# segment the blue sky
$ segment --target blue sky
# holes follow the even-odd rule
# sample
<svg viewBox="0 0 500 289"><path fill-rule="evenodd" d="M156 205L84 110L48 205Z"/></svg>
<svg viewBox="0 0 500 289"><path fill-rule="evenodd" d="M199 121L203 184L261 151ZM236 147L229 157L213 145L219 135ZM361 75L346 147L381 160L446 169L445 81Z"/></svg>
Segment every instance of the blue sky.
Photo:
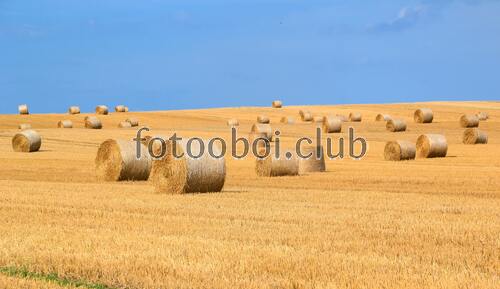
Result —
<svg viewBox="0 0 500 289"><path fill-rule="evenodd" d="M401 102L439 100L500 100L500 1L492 0L474 1L454 0L388 1L240 0L178 0L0 0L0 113L17 113L17 104L28 103L32 112L63 112L71 105L80 105L83 111L90 111L98 104L114 105L124 103L134 110L173 109L236 106L269 105L272 100L281 99L287 104L325 104Z"/></svg>

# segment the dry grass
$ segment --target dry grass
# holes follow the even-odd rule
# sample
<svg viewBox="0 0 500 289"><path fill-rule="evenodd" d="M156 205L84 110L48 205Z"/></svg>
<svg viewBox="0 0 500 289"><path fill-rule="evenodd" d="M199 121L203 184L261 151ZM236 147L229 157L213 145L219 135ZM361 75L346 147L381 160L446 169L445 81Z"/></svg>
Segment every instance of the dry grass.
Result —
<svg viewBox="0 0 500 289"><path fill-rule="evenodd" d="M493 102L451 102L395 105L360 105L327 107L313 106L306 108L316 115L347 114L351 111L361 112L366 122L345 124L355 128L357 135L366 137L369 144L368 154L361 162L349 159L326 161L327 172L296 177L261 178L255 175L255 159L239 160L226 158L227 176L223 192L212 194L166 195L154 193L154 187L148 182L103 183L96 180L94 160L99 144L109 138L132 139L136 131L116 128L123 114L112 114L102 119L104 130L83 130L83 115L18 115L0 116L0 216L0 266L25 267L34 272L47 273L55 272L59 275L120 288L473 288L497 288L500 280L500 104ZM139 118L150 126L152 134L167 135L174 131L183 136L209 137L219 135L229 139L226 119L238 116L241 136L246 136L257 116L264 113L274 120L286 115L296 116L300 108L286 106L281 109L265 108L243 108L141 113L130 112L127 116ZM445 134L448 142L448 157L437 159L418 159L408 162L386 162L383 155L385 142L398 139L415 142L418 136L427 133ZM463 130L456 123L461 114L472 114L478 111L489 112L490 120L481 123L481 129L488 133L490 143L480 146L467 146L462 143ZM10 141L22 121L35 124L44 141L42 150L32 154L13 153ZM302 135L314 135L315 125L301 122L294 125L275 126L283 130L282 143L289 144ZM408 131L396 135L387 131L384 125L373 120L380 110L408 122ZM412 121L414 110L420 107L430 107L434 113L433 124L417 124ZM25 280L0 275L0 286L19 289ZM53 124L63 117L73 120L75 129L59 131ZM37 283L30 288L60 288L41 281L31 281ZM347 130L337 136L347 138Z"/></svg>

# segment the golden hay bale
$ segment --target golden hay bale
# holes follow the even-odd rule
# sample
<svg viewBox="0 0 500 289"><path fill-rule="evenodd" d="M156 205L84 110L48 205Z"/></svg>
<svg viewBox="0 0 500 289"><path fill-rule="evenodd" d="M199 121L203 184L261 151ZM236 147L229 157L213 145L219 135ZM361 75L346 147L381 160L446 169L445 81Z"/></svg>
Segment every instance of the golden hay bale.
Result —
<svg viewBox="0 0 500 289"><path fill-rule="evenodd" d="M249 135L248 139L250 147L250 150L252 147L254 142L258 139L260 140L257 143L257 148L264 147L266 143L265 141L262 141L262 139L266 139L269 141L271 140L268 138L266 133L251 132Z"/></svg>
<svg viewBox="0 0 500 289"><path fill-rule="evenodd" d="M141 157L137 159L137 142L132 141L107 139L99 147L95 161L96 167L96 172L99 180L108 181L142 180L147 180L151 170L152 162L147 149L144 145L141 144Z"/></svg>
<svg viewBox="0 0 500 289"><path fill-rule="evenodd" d="M325 116L323 119L323 133L337 133L341 132L342 126L342 120L337 117L329 116Z"/></svg>
<svg viewBox="0 0 500 289"><path fill-rule="evenodd" d="M400 119L389 119L386 123L386 129L389 131L394 132L398 132L405 131L407 127L406 123L404 120Z"/></svg>
<svg viewBox="0 0 500 289"><path fill-rule="evenodd" d="M275 152L271 148L270 153L267 157L262 158L256 157L256 163L255 170L257 175L261 177L267 177L290 176L297 176L299 173L299 161L297 156L295 152L290 150L284 150L280 151L280 156L276 159ZM264 149L259 150L259 155L264 156Z"/></svg>
<svg viewBox="0 0 500 289"><path fill-rule="evenodd" d="M313 118L313 122L318 123L324 122L323 121L323 117L321 116L314 116Z"/></svg>
<svg viewBox="0 0 500 289"><path fill-rule="evenodd" d="M282 101L278 100L276 100L272 102L272 107L275 108L282 108Z"/></svg>
<svg viewBox="0 0 500 289"><path fill-rule="evenodd" d="M479 112L477 115L477 116L481 122L482 121L487 120L489 118L489 114L485 112Z"/></svg>
<svg viewBox="0 0 500 289"><path fill-rule="evenodd" d="M158 193L179 194L201 192L199 193L212 192L220 192L224 186L226 174L226 168L224 155L220 158L214 158L208 153L209 141L203 139L204 151L202 155L201 146L200 141L192 141L190 146L191 148L191 156L197 156L201 154L200 158L192 158L187 154L188 148L186 140L175 142L176 150L175 154L179 156L183 154L181 158L176 158L173 151L174 142L167 140L167 154L163 159L153 162L152 180ZM217 156L221 155L222 151L217 145L213 145L213 154Z"/></svg>
<svg viewBox="0 0 500 289"><path fill-rule="evenodd" d="M434 134L425 134L418 137L416 144L418 157L427 158L441 157L445 157L447 153L448 148L447 141L444 135Z"/></svg>
<svg viewBox="0 0 500 289"><path fill-rule="evenodd" d="M97 117L93 116L86 116L84 120L85 124L85 128L94 129L102 129L102 124L100 120Z"/></svg>
<svg viewBox="0 0 500 289"><path fill-rule="evenodd" d="M251 133L258 134L264 134L265 136L268 140L272 140L273 134L272 128L270 124L267 124L257 123L253 125L251 129Z"/></svg>
<svg viewBox="0 0 500 289"><path fill-rule="evenodd" d="M124 108L124 112L129 112L129 110L128 106L125 106Z"/></svg>
<svg viewBox="0 0 500 289"><path fill-rule="evenodd" d="M126 112L126 107L123 105L119 105L115 106L115 112Z"/></svg>
<svg viewBox="0 0 500 289"><path fill-rule="evenodd" d="M377 114L376 118L374 119L377 121L390 121L388 120L392 119L390 115L386 114Z"/></svg>
<svg viewBox="0 0 500 289"><path fill-rule="evenodd" d="M29 113L28 106L25 104L21 104L23 105L19 105L18 108L19 114L24 115L28 115Z"/></svg>
<svg viewBox="0 0 500 289"><path fill-rule="evenodd" d="M413 142L407 141L403 141L400 140L396 141L391 141L386 143L384 151L384 156L385 160L392 161L408 160L415 159L416 153L416 146Z"/></svg>
<svg viewBox="0 0 500 289"><path fill-rule="evenodd" d="M301 148L301 153L304 157L312 153L312 156L308 158L299 158L299 174L302 174L312 172L324 172L326 169L324 154L323 146L305 146ZM319 149L319 155L317 154Z"/></svg>
<svg viewBox="0 0 500 289"><path fill-rule="evenodd" d="M95 110L96 114L105 115L107 115L109 112L108 107L104 105L98 105Z"/></svg>
<svg viewBox="0 0 500 289"><path fill-rule="evenodd" d="M476 128L469 128L464 131L463 138L463 143L466 144L487 144L488 142L488 137L486 133Z"/></svg>
<svg viewBox="0 0 500 289"><path fill-rule="evenodd" d="M77 106L71 106L68 111L69 114L80 114L80 108Z"/></svg>
<svg viewBox="0 0 500 289"><path fill-rule="evenodd" d="M24 130L30 129L32 128L31 124L20 124L18 127L19 129Z"/></svg>
<svg viewBox="0 0 500 289"><path fill-rule="evenodd" d="M123 121L119 123L118 126L120 128L130 128L132 127L131 123L126 121Z"/></svg>
<svg viewBox="0 0 500 289"><path fill-rule="evenodd" d="M262 115L261 115L257 117L257 123L265 124L269 124L270 122L270 121L269 117Z"/></svg>
<svg viewBox="0 0 500 289"><path fill-rule="evenodd" d="M238 120L233 118L234 119L231 119L227 120L227 125L230 127L234 127L239 126L239 122Z"/></svg>
<svg viewBox="0 0 500 289"><path fill-rule="evenodd" d="M73 124L71 120L63 120L58 122L58 128L73 128Z"/></svg>
<svg viewBox="0 0 500 289"><path fill-rule="evenodd" d="M15 135L12 140L12 147L15 152L34 152L39 150L41 146L41 137L36 131L32 130L25 130Z"/></svg>
<svg viewBox="0 0 500 289"><path fill-rule="evenodd" d="M126 122L131 123L129 124L133 127L137 127L139 125L139 121L137 119L133 118L129 118L125 120Z"/></svg>
<svg viewBox="0 0 500 289"><path fill-rule="evenodd" d="M461 126L465 128L479 127L479 120L478 116L474 115L462 115L459 121Z"/></svg>
<svg viewBox="0 0 500 289"><path fill-rule="evenodd" d="M349 121L354 122L361 122L362 118L362 117L361 113L350 113L349 116Z"/></svg>
<svg viewBox="0 0 500 289"><path fill-rule="evenodd" d="M313 115L308 111L306 111L300 110L299 113L302 121L306 122L310 122L313 121Z"/></svg>
<svg viewBox="0 0 500 289"><path fill-rule="evenodd" d="M417 109L414 114L414 121L417 123L431 123L433 120L433 112L431 109L427 108L420 108L422 109Z"/></svg>
<svg viewBox="0 0 500 289"><path fill-rule="evenodd" d="M293 124L295 123L295 119L292 117L287 117L285 116L281 118L280 122L282 123L289 124Z"/></svg>

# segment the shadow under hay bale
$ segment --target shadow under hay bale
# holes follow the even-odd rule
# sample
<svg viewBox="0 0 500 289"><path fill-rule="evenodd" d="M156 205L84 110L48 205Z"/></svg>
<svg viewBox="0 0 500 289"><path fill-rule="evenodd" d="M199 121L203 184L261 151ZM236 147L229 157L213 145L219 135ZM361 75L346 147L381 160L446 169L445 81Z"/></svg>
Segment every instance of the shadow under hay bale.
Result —
<svg viewBox="0 0 500 289"><path fill-rule="evenodd" d="M12 139L12 147L15 152L35 152L39 150L42 142L41 137L36 131L32 130L25 130L16 134Z"/></svg>
<svg viewBox="0 0 500 289"><path fill-rule="evenodd" d="M477 128L469 128L464 131L463 138L463 143L466 144L487 144L488 142L488 136L486 132L482 131Z"/></svg>
<svg viewBox="0 0 500 289"><path fill-rule="evenodd" d="M395 132L399 132L406 131L407 126L405 121L400 119L391 119L386 122L386 128L388 131Z"/></svg>
<svg viewBox="0 0 500 289"><path fill-rule="evenodd" d="M423 158L431 158L446 157L447 152L448 148L447 141L444 135L434 134L425 134L418 137L416 144L417 150L417 156Z"/></svg>
<svg viewBox="0 0 500 289"><path fill-rule="evenodd" d="M403 141L397 140L399 141L391 141L386 143L384 150L384 156L385 160L392 161L410 160L415 159L416 155L416 146L413 142L407 141Z"/></svg>
<svg viewBox="0 0 500 289"><path fill-rule="evenodd" d="M422 109L417 109L414 114L414 121L417 123L432 123L433 119L433 112L431 109L427 108L420 108Z"/></svg>

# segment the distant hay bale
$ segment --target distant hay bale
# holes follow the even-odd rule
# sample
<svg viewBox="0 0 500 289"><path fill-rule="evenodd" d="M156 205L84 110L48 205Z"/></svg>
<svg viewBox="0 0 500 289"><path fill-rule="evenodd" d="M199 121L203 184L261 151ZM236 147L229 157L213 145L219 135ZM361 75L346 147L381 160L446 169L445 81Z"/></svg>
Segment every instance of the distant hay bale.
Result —
<svg viewBox="0 0 500 289"><path fill-rule="evenodd" d="M385 160L391 161L410 160L415 159L416 153L416 146L413 142L407 141L403 141L400 140L396 141L391 141L386 143L384 151L384 156Z"/></svg>
<svg viewBox="0 0 500 289"><path fill-rule="evenodd" d="M141 155L139 159L137 157L137 142L133 141L119 140L108 139L100 145L97 154L95 161L96 167L96 171L98 179L104 181L123 181L132 180L134 181L147 180L151 171L152 161L147 148L141 144Z"/></svg>
<svg viewBox="0 0 500 289"><path fill-rule="evenodd" d="M77 106L71 106L68 111L69 114L80 114L80 108Z"/></svg>
<svg viewBox="0 0 500 289"><path fill-rule="evenodd" d="M348 121L348 117L347 117L343 115L337 114L335 117L341 120L341 122L346 122Z"/></svg>
<svg viewBox="0 0 500 289"><path fill-rule="evenodd" d="M23 105L19 105L18 108L19 114L24 115L28 115L29 113L28 106L25 104L21 104Z"/></svg>
<svg viewBox="0 0 500 289"><path fill-rule="evenodd" d="M151 177L157 193L177 194L192 193L220 192L224 186L226 175L226 168L224 155L220 158L214 158L207 152L209 145L209 140L202 140L205 150L202 155L201 146L200 141L191 141L191 156L195 157L201 154L200 158L193 158L187 155L187 141L183 140L175 143L175 154L179 156L183 154L181 158L176 158L173 152L173 148L174 142L167 140L167 154L163 159L153 162L153 173ZM222 152L219 146L213 145L213 155L220 156Z"/></svg>
<svg viewBox="0 0 500 289"><path fill-rule="evenodd" d="M444 135L434 134L425 134L418 137L416 145L417 149L417 154L419 157L426 158L445 157L447 153L448 146L447 141Z"/></svg>
<svg viewBox="0 0 500 289"><path fill-rule="evenodd" d="M291 151L284 150L280 151L280 156L276 159L275 152L271 148L270 153L267 157L262 158L258 157L256 159L256 163L255 170L257 175L261 177L268 177L291 176L297 176L299 173L299 161L297 157L295 152ZM264 148L259 151L260 156L264 156ZM287 153L291 157L287 159Z"/></svg>
<svg viewBox="0 0 500 289"><path fill-rule="evenodd" d="M281 118L280 122L286 124L293 124L295 123L295 119L292 117L287 117L285 116Z"/></svg>
<svg viewBox="0 0 500 289"><path fill-rule="evenodd" d="M313 115L308 111L306 111L300 110L299 113L302 121L306 122L310 122L313 121Z"/></svg>
<svg viewBox="0 0 500 289"><path fill-rule="evenodd" d="M118 126L120 128L130 128L132 127L131 123L126 121L123 121L119 123Z"/></svg>
<svg viewBox="0 0 500 289"><path fill-rule="evenodd" d="M326 169L324 154L323 146L305 146L301 148L301 153L304 157L312 153L312 156L308 158L299 158L299 174L302 174L312 172L324 172ZM319 149L319 155L317 154Z"/></svg>
<svg viewBox="0 0 500 289"><path fill-rule="evenodd" d="M128 106L125 106L125 111L123 112L129 112L129 110Z"/></svg>
<svg viewBox="0 0 500 289"><path fill-rule="evenodd" d="M390 121L388 120L392 119L390 115L386 114L377 114L376 118L374 119L377 121Z"/></svg>
<svg viewBox="0 0 500 289"><path fill-rule="evenodd" d="M102 129L102 124L100 120L96 117L94 116L86 116L84 120L85 124L85 128L92 129Z"/></svg>
<svg viewBox="0 0 500 289"><path fill-rule="evenodd" d="M126 112L126 107L123 105L119 105L115 106L115 112Z"/></svg>
<svg viewBox="0 0 500 289"><path fill-rule="evenodd" d="M488 135L484 132L480 130L477 128L469 128L464 131L463 138L463 143L466 144L487 144L488 142Z"/></svg>
<svg viewBox="0 0 500 289"><path fill-rule="evenodd" d="M263 115L259 115L257 118L257 123L265 124L269 124L270 122L270 121L269 117Z"/></svg>
<svg viewBox="0 0 500 289"><path fill-rule="evenodd" d="M313 118L313 122L320 123L324 122L323 121L323 117L321 116L314 116Z"/></svg>
<svg viewBox="0 0 500 289"><path fill-rule="evenodd" d="M389 119L386 123L386 128L388 131L395 132L401 132L406 130L407 126L405 121L401 119Z"/></svg>
<svg viewBox="0 0 500 289"><path fill-rule="evenodd" d="M325 116L323 119L323 124L322 129L323 127L323 133L337 133L341 132L342 126L342 120L337 117L329 116Z"/></svg>
<svg viewBox="0 0 500 289"><path fill-rule="evenodd" d="M105 115L107 115L109 112L108 107L104 105L98 105L95 110L96 114Z"/></svg>
<svg viewBox="0 0 500 289"><path fill-rule="evenodd" d="M465 128L467 128L478 127L480 121L478 116L474 115L465 115L465 114L461 116L459 121L461 126Z"/></svg>
<svg viewBox="0 0 500 289"><path fill-rule="evenodd" d="M232 127L234 127L239 126L239 122L238 120L233 118L234 119L229 119L227 122L227 126Z"/></svg>
<svg viewBox="0 0 500 289"><path fill-rule="evenodd" d="M488 119L489 119L489 114L485 112L481 112L477 114L477 118L478 117L480 121L484 121Z"/></svg>
<svg viewBox="0 0 500 289"><path fill-rule="evenodd" d="M21 130L25 130L30 129L32 128L31 124L21 124L17 127Z"/></svg>
<svg viewBox="0 0 500 289"><path fill-rule="evenodd" d="M282 108L282 101L278 100L276 100L272 102L272 107L275 108Z"/></svg>
<svg viewBox="0 0 500 289"><path fill-rule="evenodd" d="M362 118L362 117L361 113L350 113L349 116L349 121L354 122L361 122Z"/></svg>
<svg viewBox="0 0 500 289"><path fill-rule="evenodd" d="M36 131L28 129L18 133L12 138L12 147L15 152L34 152L39 150L41 146L42 141L40 135Z"/></svg>
<svg viewBox="0 0 500 289"><path fill-rule="evenodd" d="M414 114L414 121L417 123L431 123L433 120L433 112L431 109L427 108L420 108L422 109L417 109Z"/></svg>
<svg viewBox="0 0 500 289"><path fill-rule="evenodd" d="M135 118L128 118L124 121L129 122L132 127L136 127L139 126L139 121Z"/></svg>
<svg viewBox="0 0 500 289"><path fill-rule="evenodd" d="M262 134L266 135L265 136L268 140L272 140L273 134L272 128L270 124L267 124L257 123L253 125L251 129L251 133Z"/></svg>
<svg viewBox="0 0 500 289"><path fill-rule="evenodd" d="M71 120L63 120L58 122L58 128L73 128L73 124Z"/></svg>

